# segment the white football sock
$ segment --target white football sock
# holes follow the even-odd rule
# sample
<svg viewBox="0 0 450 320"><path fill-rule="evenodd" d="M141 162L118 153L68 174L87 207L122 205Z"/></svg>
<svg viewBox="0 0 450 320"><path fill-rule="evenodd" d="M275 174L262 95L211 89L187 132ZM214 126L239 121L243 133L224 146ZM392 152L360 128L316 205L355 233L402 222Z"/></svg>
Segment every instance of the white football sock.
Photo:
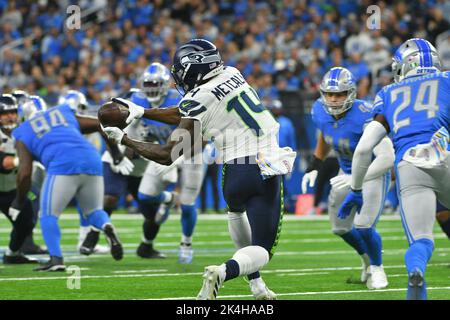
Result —
<svg viewBox="0 0 450 320"><path fill-rule="evenodd" d="M191 244L192 242L192 236L188 236L190 237L183 235L185 234L182 234L181 241L181 243L187 244Z"/></svg>
<svg viewBox="0 0 450 320"><path fill-rule="evenodd" d="M232 259L238 263L240 272L240 276L251 274L259 270L269 262L269 255L266 249L260 246L248 246L238 250L233 256Z"/></svg>
<svg viewBox="0 0 450 320"><path fill-rule="evenodd" d="M228 227L230 235L237 249L240 249L251 245L251 230L250 226L246 212L228 212Z"/></svg>
<svg viewBox="0 0 450 320"><path fill-rule="evenodd" d="M145 244L151 245L153 244L153 240L148 240L144 237L146 236L142 236L142 242Z"/></svg>
<svg viewBox="0 0 450 320"><path fill-rule="evenodd" d="M162 193L163 197L163 201L162 202L167 204L168 203L172 201L173 196L172 192L167 191L163 191Z"/></svg>

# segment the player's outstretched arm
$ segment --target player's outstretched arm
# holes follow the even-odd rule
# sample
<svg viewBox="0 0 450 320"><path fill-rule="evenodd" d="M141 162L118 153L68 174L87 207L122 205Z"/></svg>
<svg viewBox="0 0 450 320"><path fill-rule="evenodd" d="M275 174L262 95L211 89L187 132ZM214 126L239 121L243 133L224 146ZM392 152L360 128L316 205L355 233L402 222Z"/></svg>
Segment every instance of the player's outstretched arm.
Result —
<svg viewBox="0 0 450 320"><path fill-rule="evenodd" d="M17 189L16 197L14 201L12 206L16 206L16 208L21 208L25 203L27 195L31 187L32 174L33 162L33 157L27 148L21 141L17 141L16 146L17 154L19 158L19 164L18 171L16 179Z"/></svg>
<svg viewBox="0 0 450 320"><path fill-rule="evenodd" d="M192 119L182 119L179 126L173 131L169 140L166 144L162 145L148 142L144 142L131 139L125 134L120 138L120 143L132 149L145 158L164 165L170 165L183 154L193 155L198 153L197 149L201 150L202 144L201 136L198 130L194 130L196 121ZM108 131L121 130L117 128L104 128L105 132L109 135Z"/></svg>
<svg viewBox="0 0 450 320"><path fill-rule="evenodd" d="M375 120L369 123L365 129L362 136L359 141L354 153L352 163L352 179L351 188L354 190L361 190L364 179L371 163L372 153L374 149L388 133L386 129L387 123L383 115L378 114L375 119Z"/></svg>
<svg viewBox="0 0 450 320"><path fill-rule="evenodd" d="M174 106L175 107L165 108L158 108L146 109L145 108L143 117L149 119L161 122L168 124L176 125L180 124L181 118L178 107Z"/></svg>
<svg viewBox="0 0 450 320"><path fill-rule="evenodd" d="M168 108L153 108L147 109L137 105L132 101L121 98L113 98L112 101L116 103L120 104L128 108L129 114L126 120L126 124L130 124L134 119L138 119L143 117L148 119L157 121L162 122L167 124L178 125L181 120L181 116L178 109L176 106Z"/></svg>

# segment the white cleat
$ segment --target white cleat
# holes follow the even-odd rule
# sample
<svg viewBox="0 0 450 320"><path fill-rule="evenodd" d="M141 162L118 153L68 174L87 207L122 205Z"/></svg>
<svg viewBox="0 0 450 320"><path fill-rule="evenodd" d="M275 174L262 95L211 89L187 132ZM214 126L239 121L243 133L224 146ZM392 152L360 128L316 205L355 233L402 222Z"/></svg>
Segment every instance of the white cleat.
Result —
<svg viewBox="0 0 450 320"><path fill-rule="evenodd" d="M225 279L225 270L220 266L213 265L206 267L203 276L203 285L198 295L197 296L197 300L215 300L217 297L218 291L222 286Z"/></svg>
<svg viewBox="0 0 450 320"><path fill-rule="evenodd" d="M371 265L369 268L370 268L370 275L368 279L366 284L368 289L373 290L386 288L388 285L388 281L382 265L380 266Z"/></svg>
<svg viewBox="0 0 450 320"><path fill-rule="evenodd" d="M362 267L361 278L360 278L362 283L366 283L368 279L370 276L370 259L367 254L363 254L362 256L361 254Z"/></svg>
<svg viewBox="0 0 450 320"><path fill-rule="evenodd" d="M193 259L193 249L191 244L187 245L185 244L181 244L179 250L179 258L178 262L181 264L188 264L192 263Z"/></svg>
<svg viewBox="0 0 450 320"><path fill-rule="evenodd" d="M250 286L251 291L253 295L256 300L276 300L277 298L276 294L268 288L262 278L255 278L257 279L252 279L249 284Z"/></svg>
<svg viewBox="0 0 450 320"><path fill-rule="evenodd" d="M105 245L98 245L100 244L96 245L94 249L94 253L104 254L106 253L110 253L110 249L111 250L109 246Z"/></svg>

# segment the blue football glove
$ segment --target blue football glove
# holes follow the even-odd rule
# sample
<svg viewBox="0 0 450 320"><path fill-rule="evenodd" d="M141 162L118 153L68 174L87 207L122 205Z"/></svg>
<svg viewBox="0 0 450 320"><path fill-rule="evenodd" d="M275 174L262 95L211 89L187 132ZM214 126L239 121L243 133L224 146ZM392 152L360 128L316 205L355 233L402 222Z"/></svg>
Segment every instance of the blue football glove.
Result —
<svg viewBox="0 0 450 320"><path fill-rule="evenodd" d="M355 207L359 215L363 202L362 192L361 190L355 191L356 190L351 190L349 194L346 197L340 207L338 213L338 218L343 219L347 218L350 214L353 208Z"/></svg>

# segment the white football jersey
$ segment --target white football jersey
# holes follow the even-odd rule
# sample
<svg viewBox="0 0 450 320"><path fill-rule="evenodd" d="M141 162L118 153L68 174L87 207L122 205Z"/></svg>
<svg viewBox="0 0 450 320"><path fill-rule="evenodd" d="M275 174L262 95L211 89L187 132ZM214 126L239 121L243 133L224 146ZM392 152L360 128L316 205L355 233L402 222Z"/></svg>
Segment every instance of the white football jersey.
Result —
<svg viewBox="0 0 450 320"><path fill-rule="evenodd" d="M201 127L201 132L204 139L213 141L221 157L224 162L247 156L256 156L259 151L265 151L278 148L277 136L279 129L279 124L262 104L256 92L246 81L242 75L236 68L227 66L221 73L210 80L187 93L178 105L182 118L199 120Z"/></svg>
<svg viewBox="0 0 450 320"><path fill-rule="evenodd" d="M13 169L10 173L0 173L0 192L8 192L16 189L16 181L17 169ZM0 151L5 153L9 155L16 156L16 151L14 141L13 139L0 130Z"/></svg>

